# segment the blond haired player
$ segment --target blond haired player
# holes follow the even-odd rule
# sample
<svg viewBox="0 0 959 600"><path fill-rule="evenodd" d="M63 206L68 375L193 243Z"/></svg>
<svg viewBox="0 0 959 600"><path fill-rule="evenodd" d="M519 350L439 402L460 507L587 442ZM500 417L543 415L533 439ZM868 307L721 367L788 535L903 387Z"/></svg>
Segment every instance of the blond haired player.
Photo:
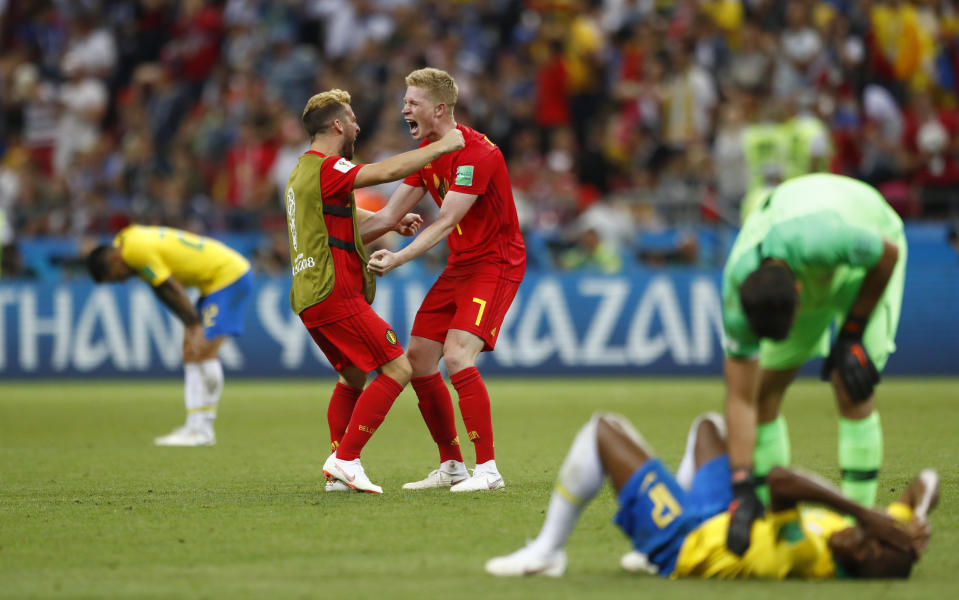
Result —
<svg viewBox="0 0 959 600"><path fill-rule="evenodd" d="M405 179L388 203L406 211L428 192L440 208L438 218L403 249L395 253L383 249L374 253L367 266L379 276L417 257L446 238L450 250L446 268L425 297L413 324L408 355L412 370L412 385L418 397L420 410L439 452L440 466L423 479L405 484L404 489L450 488L453 492L497 490L506 486L495 461L490 400L485 383L475 365L480 351L493 351L500 328L525 273L525 246L521 235L509 176L502 153L485 135L454 121L457 85L449 73L428 67L408 74L403 113L413 139L421 141L420 148L429 148L450 131L462 131L466 146L429 163ZM467 472L459 446L451 397L437 365L442 357L459 398L460 412L476 454L476 467L471 477Z"/></svg>

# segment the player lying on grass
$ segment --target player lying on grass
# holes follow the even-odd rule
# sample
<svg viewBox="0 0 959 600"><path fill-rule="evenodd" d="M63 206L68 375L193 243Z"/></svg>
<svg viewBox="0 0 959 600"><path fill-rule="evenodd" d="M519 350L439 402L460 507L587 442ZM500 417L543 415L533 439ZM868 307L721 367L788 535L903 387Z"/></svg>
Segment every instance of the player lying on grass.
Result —
<svg viewBox="0 0 959 600"><path fill-rule="evenodd" d="M608 474L617 493L619 508L614 521L631 539L635 552L627 556L647 558L651 570L665 577L769 578L905 578L928 546L930 535L927 514L938 502L938 476L931 468L921 472L898 500L882 512L865 507L843 496L834 486L814 476L784 467L775 467L768 476L771 499L770 510L752 525L752 544L741 557L729 551L725 544L729 520L729 505L732 498L724 421L712 413L693 421L684 455L675 479L627 420L615 415L595 415L578 433L561 467L539 537L515 553L487 561L486 571L501 576L540 574L560 577L567 567L564 546L586 504L596 496ZM826 508L799 507L800 502L818 503Z"/></svg>

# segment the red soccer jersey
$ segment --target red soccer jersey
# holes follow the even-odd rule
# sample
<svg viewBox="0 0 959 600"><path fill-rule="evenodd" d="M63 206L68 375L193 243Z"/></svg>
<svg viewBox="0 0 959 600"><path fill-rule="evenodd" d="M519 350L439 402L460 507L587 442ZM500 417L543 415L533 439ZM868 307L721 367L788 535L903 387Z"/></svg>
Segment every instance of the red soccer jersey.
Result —
<svg viewBox="0 0 959 600"><path fill-rule="evenodd" d="M363 292L362 264L356 252L331 247L335 274L334 290L326 299L304 310L300 315L308 327L332 322L357 313L366 305ZM354 181L362 165L356 165L342 157L330 156L322 165L320 172L321 191L323 203L346 207L350 207L351 194ZM328 214L323 215L329 237L348 242L361 243L354 239L352 218ZM313 150L306 153L326 156ZM322 206L316 206L315 210L322 210Z"/></svg>
<svg viewBox="0 0 959 600"><path fill-rule="evenodd" d="M521 281L525 270L525 245L521 235L510 181L504 158L499 148L483 134L463 125L456 125L465 137L465 147L457 152L445 154L404 180L406 184L416 187L425 187L440 206L448 190L479 196L448 238L449 250L448 269L458 271L491 271L510 281ZM430 142L425 139L419 146L425 146Z"/></svg>

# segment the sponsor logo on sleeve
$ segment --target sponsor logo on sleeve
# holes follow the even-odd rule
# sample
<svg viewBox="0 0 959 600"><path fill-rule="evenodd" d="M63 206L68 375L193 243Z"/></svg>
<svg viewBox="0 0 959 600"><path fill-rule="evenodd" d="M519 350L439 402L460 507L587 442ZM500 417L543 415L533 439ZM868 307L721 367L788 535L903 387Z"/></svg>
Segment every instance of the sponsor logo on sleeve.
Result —
<svg viewBox="0 0 959 600"><path fill-rule="evenodd" d="M462 165L457 168L456 173L455 184L459 185L468 186L472 185L473 181L473 177L474 167L470 165Z"/></svg>
<svg viewBox="0 0 959 600"><path fill-rule="evenodd" d="M346 173L357 166L357 165L344 158L340 158L333 166L334 170L344 173Z"/></svg>

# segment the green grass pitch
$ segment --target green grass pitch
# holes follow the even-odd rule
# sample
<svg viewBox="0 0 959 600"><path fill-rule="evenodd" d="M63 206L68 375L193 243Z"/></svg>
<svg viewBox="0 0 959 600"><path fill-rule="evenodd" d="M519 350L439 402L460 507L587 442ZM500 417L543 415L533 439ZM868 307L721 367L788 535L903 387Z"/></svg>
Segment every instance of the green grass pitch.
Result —
<svg viewBox="0 0 959 600"><path fill-rule="evenodd" d="M372 480L385 488L383 496L323 493L321 466L328 452L325 412L332 381L251 381L228 378L217 427L218 443L214 448L155 448L151 440L182 422L181 383L173 381L3 383L0 389L0 598L232 598L574 598L593 597L702 598L706 597L845 598L951 598L959 581L959 473L957 379L888 379L879 388L879 403L885 431L885 455L880 502L889 502L922 466L937 467L942 477L942 501L933 518L933 545L908 582L763 582L673 581L623 573L617 563L628 542L609 522L615 505L608 489L587 509L568 546L569 567L565 578L505 580L488 577L481 567L486 558L515 550L538 531L557 469L576 430L596 410L618 411L631 419L672 467L678 463L690 419L704 410L721 410L723 388L720 379L490 379L499 464L508 486L504 493L454 495L443 491L403 492L399 486L434 469L438 458L408 388L364 452L364 464ZM794 462L837 479L835 409L825 384L803 379L791 391L784 405L792 436Z"/></svg>

